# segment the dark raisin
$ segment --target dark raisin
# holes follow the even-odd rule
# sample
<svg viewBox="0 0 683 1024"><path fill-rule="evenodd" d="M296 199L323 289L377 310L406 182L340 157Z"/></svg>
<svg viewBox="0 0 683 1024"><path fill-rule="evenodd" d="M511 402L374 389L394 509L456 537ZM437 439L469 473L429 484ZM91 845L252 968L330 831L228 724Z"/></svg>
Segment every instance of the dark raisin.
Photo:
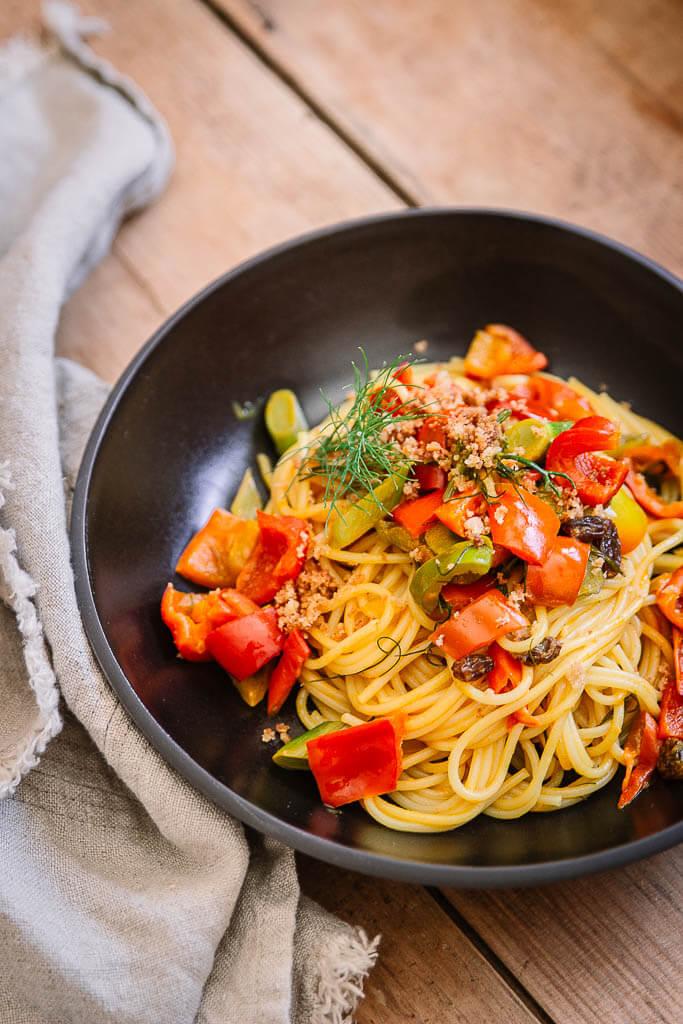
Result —
<svg viewBox="0 0 683 1024"><path fill-rule="evenodd" d="M523 655L521 659L525 664L533 666L548 663L552 661L559 656L562 648L561 642L555 637L547 637Z"/></svg>
<svg viewBox="0 0 683 1024"><path fill-rule="evenodd" d="M452 671L456 678L469 682L475 681L493 670L494 666L493 660L490 656L483 654L475 654L464 657L452 664Z"/></svg>
<svg viewBox="0 0 683 1024"><path fill-rule="evenodd" d="M562 523L561 533L590 544L597 550L604 561L603 572L606 577L610 578L615 576L621 572L621 561L622 555L621 544L615 524L612 520L594 515L570 519Z"/></svg>
<svg viewBox="0 0 683 1024"><path fill-rule="evenodd" d="M657 771L666 778L679 780L683 780L683 740L672 738L668 738L664 740L660 751L657 764Z"/></svg>

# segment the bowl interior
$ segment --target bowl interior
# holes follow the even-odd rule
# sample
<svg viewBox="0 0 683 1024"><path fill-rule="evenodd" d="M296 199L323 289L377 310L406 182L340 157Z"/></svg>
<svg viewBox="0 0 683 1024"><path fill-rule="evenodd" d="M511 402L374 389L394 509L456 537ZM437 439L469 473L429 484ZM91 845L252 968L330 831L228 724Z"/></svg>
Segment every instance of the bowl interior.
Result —
<svg viewBox="0 0 683 1024"><path fill-rule="evenodd" d="M363 345L373 366L409 350L419 338L429 339L428 359L463 353L475 327L494 320L514 324L549 355L554 372L577 375L594 388L607 384L612 394L679 433L683 430L679 387L683 358L679 335L683 300L677 284L621 250L558 225L502 214L444 211L390 217L344 227L277 250L219 281L172 320L118 385L91 445L79 496L86 571L78 583L82 599L87 590L86 626L110 679L143 729L180 770L233 812L294 845L342 864L427 881L473 882L457 868L486 867L486 882L527 880L524 870L546 862L547 877L570 872L569 861L611 851L624 860L623 845L683 825L683 787L659 782L623 813L616 810L617 781L586 802L553 816L533 814L509 823L482 817L450 834L414 835L387 831L354 806L336 814L323 809L309 775L275 769L261 737L266 713L246 707L220 668L180 662L159 617L159 601L181 548L216 505L228 505L246 466L258 451L271 451L260 417L237 420L232 403L258 402L277 387L293 388L312 423L325 411L320 386L334 399L349 378L349 362ZM295 722L291 700L280 717Z"/></svg>

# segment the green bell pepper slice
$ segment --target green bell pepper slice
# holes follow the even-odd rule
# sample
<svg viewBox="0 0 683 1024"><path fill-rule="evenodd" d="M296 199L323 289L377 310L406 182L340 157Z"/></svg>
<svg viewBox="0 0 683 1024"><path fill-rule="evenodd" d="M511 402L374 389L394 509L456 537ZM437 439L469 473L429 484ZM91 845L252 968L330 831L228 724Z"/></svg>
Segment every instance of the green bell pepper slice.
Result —
<svg viewBox="0 0 683 1024"><path fill-rule="evenodd" d="M462 541L453 545L446 551L422 564L413 575L410 585L410 592L414 599L428 615L432 615L438 608L441 590L445 584L449 583L457 576L470 576L477 578L487 573L491 568L493 557L493 545L488 537L484 537L481 543L476 545L469 541Z"/></svg>
<svg viewBox="0 0 683 1024"><path fill-rule="evenodd" d="M430 549L435 555L439 555L448 551L459 539L452 531L447 528L444 524L437 522L428 528L425 534L425 542Z"/></svg>
<svg viewBox="0 0 683 1024"><path fill-rule="evenodd" d="M294 738L275 752L272 757L272 761L280 767L293 770L308 770L309 766L307 751L307 743L311 740L325 734L342 730L347 727L340 721L326 721Z"/></svg>
<svg viewBox="0 0 683 1024"><path fill-rule="evenodd" d="M407 476L407 471L392 474L372 491L366 493L358 501L341 511L333 510L328 520L327 527L328 540L333 547L342 548L348 547L376 525L400 503Z"/></svg>
<svg viewBox="0 0 683 1024"><path fill-rule="evenodd" d="M417 542L415 538L402 526L392 521L388 521L380 520L376 525L376 529L378 534L389 543L403 551L408 552L415 550Z"/></svg>

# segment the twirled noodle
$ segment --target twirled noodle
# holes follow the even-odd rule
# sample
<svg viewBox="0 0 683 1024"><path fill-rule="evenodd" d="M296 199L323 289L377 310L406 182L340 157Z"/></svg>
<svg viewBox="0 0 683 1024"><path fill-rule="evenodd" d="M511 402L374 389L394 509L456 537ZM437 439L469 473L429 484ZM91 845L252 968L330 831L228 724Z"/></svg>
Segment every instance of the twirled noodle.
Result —
<svg viewBox="0 0 683 1024"><path fill-rule="evenodd" d="M333 548L321 536L318 551L322 565L340 586L336 595L323 603L321 621L309 632L314 654L304 666L297 703L298 716L307 729L328 718L353 723L402 711L407 717L403 772L394 794L364 800L365 811L388 828L414 832L433 832L454 829L482 813L498 818L516 818L530 811L554 811L583 800L608 783L624 760L620 737L637 704L656 715L660 696L656 685L662 663L672 666L672 649L652 610L651 583L653 575L683 566L683 519L652 522L642 543L623 559L623 574L606 581L600 593L581 597L570 607L535 607L530 639L499 641L512 654L521 654L547 637L557 637L562 645L561 654L550 664L525 667L519 685L501 694L454 678L448 666L430 656L428 638L435 624L413 600L408 589L413 566L410 555L392 548L374 530L345 550ZM323 532L327 511L323 503L313 500L309 482L297 475L298 459L290 454L273 470L271 511L306 518L316 534ZM571 385L590 400L596 411L618 422L629 433L648 432L658 443L672 436L661 427L643 419L605 394L596 394L574 379ZM536 726L508 725L508 716L524 707L539 721ZM454 359L450 372L458 373L459 363Z"/></svg>

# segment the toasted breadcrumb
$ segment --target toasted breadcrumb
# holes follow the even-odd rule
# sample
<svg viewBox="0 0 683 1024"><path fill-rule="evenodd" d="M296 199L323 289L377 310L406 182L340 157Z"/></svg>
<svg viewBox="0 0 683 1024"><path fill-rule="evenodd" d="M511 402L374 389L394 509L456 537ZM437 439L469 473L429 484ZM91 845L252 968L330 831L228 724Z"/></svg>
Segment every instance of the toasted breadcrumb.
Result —
<svg viewBox="0 0 683 1024"><path fill-rule="evenodd" d="M294 581L289 581L276 593L274 600L280 629L287 634L297 628L305 632L312 628L318 621L324 609L324 603L338 590L338 585L331 575L313 559L309 559L299 577Z"/></svg>
<svg viewBox="0 0 683 1024"><path fill-rule="evenodd" d="M261 742L265 744L274 741L276 738L276 734L274 730L269 727L263 729L261 736Z"/></svg>

